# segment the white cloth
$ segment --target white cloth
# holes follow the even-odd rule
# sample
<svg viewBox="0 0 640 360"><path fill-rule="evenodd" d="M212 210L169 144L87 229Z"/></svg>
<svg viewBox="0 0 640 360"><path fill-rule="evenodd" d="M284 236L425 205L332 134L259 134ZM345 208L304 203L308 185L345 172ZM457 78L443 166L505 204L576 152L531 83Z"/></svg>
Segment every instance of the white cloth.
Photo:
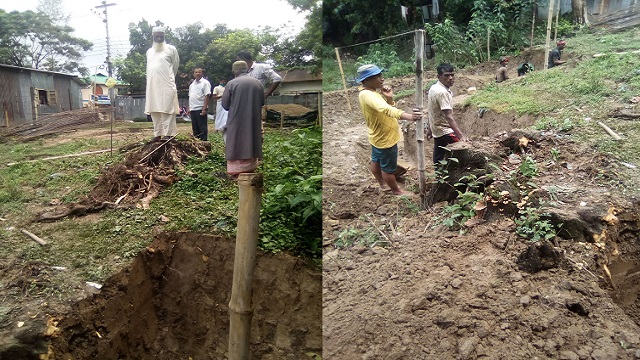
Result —
<svg viewBox="0 0 640 360"><path fill-rule="evenodd" d="M147 50L147 73L145 113L159 112L174 115L179 113L179 106L175 81L175 77L178 71L179 61L178 52L174 46L167 44L163 44L157 52L153 47Z"/></svg>
<svg viewBox="0 0 640 360"><path fill-rule="evenodd" d="M218 85L213 88L213 95L216 97L220 97L223 95L225 87L220 85ZM217 102L220 103L220 99L217 100Z"/></svg>
<svg viewBox="0 0 640 360"><path fill-rule="evenodd" d="M199 81L195 80L190 84L189 89L189 107L190 111L201 110L204 108L205 102L205 97L211 93L211 86L208 80L201 78Z"/></svg>
<svg viewBox="0 0 640 360"><path fill-rule="evenodd" d="M216 109L215 126L215 130L222 130L226 128L227 121L228 115L228 111L223 108L222 106L222 102L219 100L217 103Z"/></svg>
<svg viewBox="0 0 640 360"><path fill-rule="evenodd" d="M283 81L282 80L281 76L276 73L270 66L264 63L259 63L253 62L252 67L248 70L247 74L252 77L258 79L262 83L263 87L266 87L267 83L279 82Z"/></svg>
<svg viewBox="0 0 640 360"><path fill-rule="evenodd" d="M177 134L176 119L175 114L170 114L159 112L151 112L150 114L152 118L154 129L154 137L174 136Z"/></svg>

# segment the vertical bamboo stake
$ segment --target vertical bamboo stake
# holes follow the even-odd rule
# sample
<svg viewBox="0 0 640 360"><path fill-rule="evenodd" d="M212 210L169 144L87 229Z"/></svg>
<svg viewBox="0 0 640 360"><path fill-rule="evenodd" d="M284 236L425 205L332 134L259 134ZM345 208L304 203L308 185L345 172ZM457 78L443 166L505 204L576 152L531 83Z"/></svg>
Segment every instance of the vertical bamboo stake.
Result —
<svg viewBox="0 0 640 360"><path fill-rule="evenodd" d="M533 5L532 16L531 34L530 39L530 51L531 49L533 44L533 40L535 28L535 23L537 8L536 4Z"/></svg>
<svg viewBox="0 0 640 360"><path fill-rule="evenodd" d="M261 195L263 184L263 175L258 173L244 173L239 175L238 181L239 189L239 202L237 232L232 290L229 304L230 322L228 360L248 360L250 356L250 335L251 321L253 312L251 299L252 295L252 285L257 245L259 217L261 202Z"/></svg>
<svg viewBox="0 0 640 360"><path fill-rule="evenodd" d="M560 13L560 0L558 0L556 14L555 26L554 37L554 42L558 41L557 40L558 25Z"/></svg>
<svg viewBox="0 0 640 360"><path fill-rule="evenodd" d="M544 66L544 70L548 70L548 62L550 50L550 43L551 27L553 16L553 9L555 1L556 0L549 0L549 8L547 24L547 29L546 40L545 51Z"/></svg>
<svg viewBox="0 0 640 360"><path fill-rule="evenodd" d="M415 35L416 55L416 107L422 111L424 104L423 74L424 56L424 46L425 34L423 29L417 30ZM423 119L421 119L416 121L416 133L418 170L418 178L421 202L421 206L424 207L426 195L425 192L425 177L424 132L424 128Z"/></svg>
<svg viewBox="0 0 640 360"><path fill-rule="evenodd" d="M319 92L318 95L318 118L317 122L320 127L322 127L322 115L323 117L322 108L322 92Z"/></svg>
<svg viewBox="0 0 640 360"><path fill-rule="evenodd" d="M491 58L490 53L490 36L491 32L490 28L487 28L487 61L490 61Z"/></svg>
<svg viewBox="0 0 640 360"><path fill-rule="evenodd" d="M347 91L346 81L345 77L339 54L339 49L335 48L336 57L338 62L339 68L341 75L343 84L344 94L350 113L352 110Z"/></svg>

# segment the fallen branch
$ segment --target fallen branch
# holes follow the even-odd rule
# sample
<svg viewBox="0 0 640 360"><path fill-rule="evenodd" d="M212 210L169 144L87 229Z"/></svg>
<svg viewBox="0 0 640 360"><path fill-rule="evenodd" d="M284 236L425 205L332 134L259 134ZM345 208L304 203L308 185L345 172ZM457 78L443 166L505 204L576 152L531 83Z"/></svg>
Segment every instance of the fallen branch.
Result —
<svg viewBox="0 0 640 360"><path fill-rule="evenodd" d="M622 137L613 131L613 130L603 123L602 122L598 122L598 126L599 124L608 134L614 138L614 140L618 141L622 140Z"/></svg>
<svg viewBox="0 0 640 360"><path fill-rule="evenodd" d="M21 232L26 235L39 244L43 246L47 246L47 242L30 232L24 229L21 229Z"/></svg>
<svg viewBox="0 0 640 360"><path fill-rule="evenodd" d="M44 161L60 159L65 158L75 157L87 155L97 154L107 152L111 150L107 149L106 150L102 150L86 152L81 153L62 155L61 156L45 157L47 158L29 160L21 162L8 163L7 166L12 166L23 163L28 163L33 162Z"/></svg>
<svg viewBox="0 0 640 360"><path fill-rule="evenodd" d="M177 136L175 135L168 139L159 146L142 158L139 162L140 163L142 163L151 155L164 146L170 141L174 139Z"/></svg>
<svg viewBox="0 0 640 360"><path fill-rule="evenodd" d="M368 214L365 214L366 217L369 221L380 234L386 239L389 244L392 244L392 242L385 233L380 230L380 229L373 221L369 216Z"/></svg>

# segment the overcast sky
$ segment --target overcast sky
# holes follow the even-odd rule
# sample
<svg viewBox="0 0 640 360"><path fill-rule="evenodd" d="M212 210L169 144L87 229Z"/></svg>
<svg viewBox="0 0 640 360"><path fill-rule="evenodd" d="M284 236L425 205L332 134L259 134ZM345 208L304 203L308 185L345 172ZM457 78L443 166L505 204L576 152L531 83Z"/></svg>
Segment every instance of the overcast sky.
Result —
<svg viewBox="0 0 640 360"><path fill-rule="evenodd" d="M297 12L285 0L250 0L246 1L222 0L177 0L173 1L161 0L112 0L105 2L117 4L107 8L108 14L112 58L126 55L130 47L128 39L128 24L132 22L136 23L144 19L153 25L157 19L173 29L200 21L207 28L212 28L217 24L226 24L229 29L256 29L266 26L279 28L288 27L293 34L299 32L305 24L305 14ZM98 65L102 65L106 58L106 30L103 21L103 9L94 9L102 4L102 0L62 0L65 12L71 16L69 25L75 29L75 36L89 40L94 44L93 50L86 53L84 64L92 74ZM0 0L0 8L8 12L32 10L36 11L39 0ZM106 69L97 71L106 74Z"/></svg>

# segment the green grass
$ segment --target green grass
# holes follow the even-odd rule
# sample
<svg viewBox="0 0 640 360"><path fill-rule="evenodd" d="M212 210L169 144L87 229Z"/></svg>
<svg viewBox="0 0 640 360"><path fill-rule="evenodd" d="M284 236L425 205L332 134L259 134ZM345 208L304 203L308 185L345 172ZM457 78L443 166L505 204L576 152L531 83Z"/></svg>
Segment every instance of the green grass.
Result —
<svg viewBox="0 0 640 360"><path fill-rule="evenodd" d="M180 173L191 172L198 176L181 176L178 182L163 191L151 204L151 209L108 210L92 217L70 218L50 223L32 223L33 217L53 199L59 199L66 203L74 202L91 190L104 166L121 160L123 156L116 151L114 157L104 154L37 162L22 162L29 159L68 154L105 148L104 141L82 140L48 146L50 142L0 143L0 151L10 155L10 162L20 162L16 166L0 166L0 217L7 220L0 223L0 259L18 259L22 262L31 261L66 267L81 280L99 282L118 270L153 240L153 234L160 231L183 230L234 236L237 216L238 184L213 176L218 172L225 172L224 145L219 134L211 134L212 151L207 157L190 159ZM259 170L265 175L264 205L282 202L282 217L262 215L260 233L262 249L270 251L290 250L313 259L318 258L321 241L320 212L304 220L300 217L306 208L315 209L317 197L302 198L298 195L315 194L320 190L321 180L312 177L321 173L321 129L313 128L306 130L293 130L266 129L264 149L264 163ZM48 247L42 247L19 232L22 227L49 241ZM40 291L63 292L63 286L57 283ZM275 193L274 189L281 188L287 192ZM281 161L296 162L285 166ZM289 202L297 197L295 207ZM126 124L125 127L135 127L139 124ZM160 221L161 216L168 218L168 222Z"/></svg>
<svg viewBox="0 0 640 360"><path fill-rule="evenodd" d="M572 54L572 58L568 64L545 71L536 71L514 82L491 85L467 100L467 104L490 108L498 112L515 112L520 115L527 114L537 115L555 113L554 117L567 118L575 115L575 108L586 106L590 108L591 114L585 116L601 116L610 110L609 104L616 102L625 102L640 91L640 56L630 53L614 55L614 51L640 50L640 44L631 40L640 36L640 30L631 30L624 33L613 35L582 34L568 40L570 46L564 51ZM607 55L595 58L591 55L602 52Z"/></svg>
<svg viewBox="0 0 640 360"><path fill-rule="evenodd" d="M338 63L335 57L335 52L332 51L333 57L324 55L323 62L323 91L328 92L343 89L342 77ZM352 86L351 81L355 78L356 68L356 60L342 57L341 64L344 72L345 80L347 83L347 87Z"/></svg>

